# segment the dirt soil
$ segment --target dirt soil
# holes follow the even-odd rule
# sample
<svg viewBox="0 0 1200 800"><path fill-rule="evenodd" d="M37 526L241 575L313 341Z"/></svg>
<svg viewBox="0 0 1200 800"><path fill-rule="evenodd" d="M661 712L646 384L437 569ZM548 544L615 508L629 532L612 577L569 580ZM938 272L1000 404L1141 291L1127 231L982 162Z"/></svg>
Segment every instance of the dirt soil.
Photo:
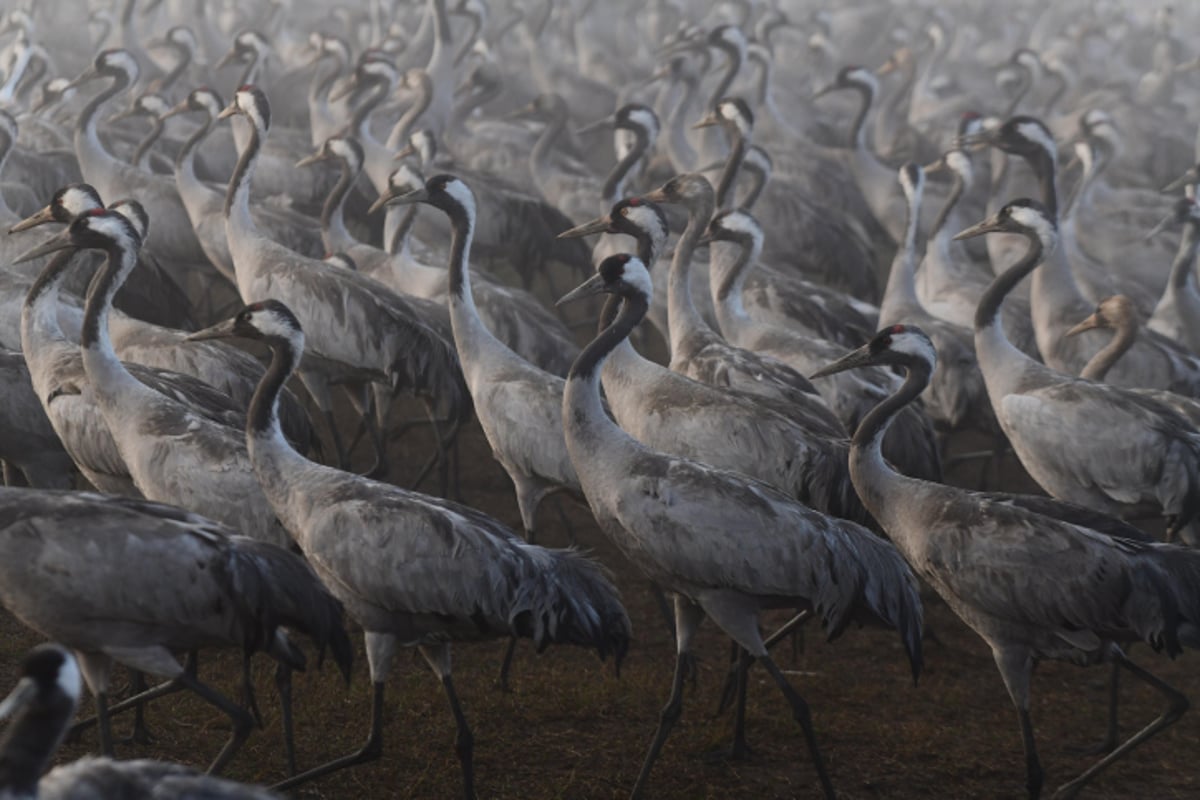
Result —
<svg viewBox="0 0 1200 800"><path fill-rule="evenodd" d="M797 645L784 641L776 651L779 664L810 704L819 742L841 798L1008 798L1024 796L1024 763L1016 716L985 645L931 594L925 612L934 637L926 643L924 675L914 687L898 638L883 630L853 629L831 644L811 624ZM612 569L632 618L636 637L619 677L590 653L562 646L537 655L523 642L514 663L511 694L495 688L504 642L456 647L454 676L463 706L474 730L477 791L483 798L621 798L629 794L668 692L673 668L673 645L645 580L604 538L583 506L563 500L577 542ZM698 679L685 693L683 717L654 768L647 795L658 798L815 798L820 792L803 738L780 694L761 668L752 670L747 714L751 759L739 764L711 755L730 742L731 716L713 717L727 659L727 643L708 622L697 639ZM439 684L417 655L400 658L387 688L383 759L333 775L297 790L294 796L310 798L445 798L461 794L453 721ZM1085 669L1054 663L1041 665L1033 682L1033 716L1047 778L1047 796L1094 760L1075 751L1100 740L1106 720L1106 668ZM358 635L352 686L342 684L332 664L296 677L297 749L301 770L351 751L366 738L370 688ZM1097 778L1085 796L1111 798L1200 798L1200 713L1194 712ZM118 756L171 759L203 767L216 755L228 733L227 719L199 700L178 695L154 703L147 712L154 743L119 745ZM259 656L255 672L264 719L226 773L237 780L272 783L286 777L282 738L269 660ZM508 479L493 459L477 425L460 439L461 497L515 527L520 522ZM1161 696L1127 678L1121 686L1121 736L1130 735L1162 711ZM1139 645L1133 658L1194 699L1200 698L1195 655L1171 661ZM0 688L12 687L17 659L39 638L0 611ZM236 698L240 660L234 653L202 654L200 676ZM392 480L402 483L413 475L428 451L428 440L416 434L393 444ZM542 509L545 544L564 545L568 537L551 502ZM60 752L63 762L98 750L93 731ZM117 718L118 737L128 731L129 718ZM975 466L952 477L974 481Z"/></svg>

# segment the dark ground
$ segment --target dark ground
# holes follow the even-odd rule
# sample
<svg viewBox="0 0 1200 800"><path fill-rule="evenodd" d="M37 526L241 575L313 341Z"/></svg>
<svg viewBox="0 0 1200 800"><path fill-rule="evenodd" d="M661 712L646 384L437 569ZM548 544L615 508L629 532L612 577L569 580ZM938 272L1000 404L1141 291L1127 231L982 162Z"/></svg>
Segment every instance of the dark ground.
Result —
<svg viewBox="0 0 1200 800"><path fill-rule="evenodd" d="M777 651L778 661L811 706L817 734L838 793L845 798L1015 798L1024 794L1024 764L1015 714L985 645L932 596L925 612L938 640L926 642L926 670L914 688L897 636L883 630L851 630L831 644L811 625L796 656L787 641ZM670 686L674 649L644 580L603 538L584 507L563 500L580 544L613 570L634 624L635 639L619 679L590 653L561 646L539 656L524 642L513 665L513 692L501 693L494 686L504 642L456 648L454 678L476 738L476 775L480 798L615 798L628 796ZM685 694L684 714L652 774L648 795L661 798L811 798L820 794L802 736L776 688L760 668L752 671L747 722L753 757L746 763L716 762L704 754L729 744L731 717L713 718L728 646L709 622L698 637L699 679ZM454 797L461 788L453 722L440 687L418 656L400 658L389 684L382 760L333 775L297 791L298 798ZM1047 777L1047 794L1088 766L1092 758L1071 750L1100 740L1106 715L1103 667L1087 670L1054 663L1042 665L1035 677L1033 715ZM298 756L301 770L356 748L367 735L370 685L358 635L353 683L347 690L332 665L296 678ZM1200 713L1193 713L1102 775L1084 796L1112 798L1200 798ZM204 766L227 738L227 719L196 699L177 695L150 706L147 717L157 742L119 747L119 757L155 757ZM520 523L509 483L475 425L460 440L463 499L516 527ZM259 656L256 673L265 728L255 731L226 774L240 780L272 783L286 774L269 660ZM1139 645L1131 655L1194 699L1200 699L1195 654L1173 662ZM39 638L0 611L0 688L12 687L18 657ZM1160 695L1127 679L1122 686L1122 736L1128 736L1162 710ZM200 675L236 698L239 658L228 653L203 655ZM414 474L426 447L416 436L393 445L393 480ZM542 509L545 544L567 542L551 503ZM93 732L62 750L61 761L97 750ZM116 721L118 736L128 730L128 718Z"/></svg>

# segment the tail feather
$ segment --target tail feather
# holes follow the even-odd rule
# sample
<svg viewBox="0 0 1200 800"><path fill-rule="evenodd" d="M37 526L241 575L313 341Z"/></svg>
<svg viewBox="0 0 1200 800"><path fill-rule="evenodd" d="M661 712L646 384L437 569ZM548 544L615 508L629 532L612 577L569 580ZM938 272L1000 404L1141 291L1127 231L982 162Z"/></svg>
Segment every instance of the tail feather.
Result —
<svg viewBox="0 0 1200 800"><path fill-rule="evenodd" d="M627 651L631 635L631 623L616 588L600 565L574 550L548 550L522 544L534 557L530 564L535 566L524 575L509 611L509 624L517 634L533 640L539 652L550 644L569 644L594 648L602 660L613 654L618 670Z"/></svg>
<svg viewBox="0 0 1200 800"><path fill-rule="evenodd" d="M923 638L923 610L916 579L911 570L895 548L884 540L865 533L855 542L863 574L860 602L869 614L888 627L898 631L909 660L914 682L918 680L923 664L922 642Z"/></svg>
<svg viewBox="0 0 1200 800"><path fill-rule="evenodd" d="M343 677L349 682L354 650L342 621L341 604L332 597L307 563L299 556L268 543L238 536L230 539L234 544L229 565L234 594L244 611L247 650L275 650L275 629L280 626L292 628L309 636L318 650L319 664L328 647Z"/></svg>

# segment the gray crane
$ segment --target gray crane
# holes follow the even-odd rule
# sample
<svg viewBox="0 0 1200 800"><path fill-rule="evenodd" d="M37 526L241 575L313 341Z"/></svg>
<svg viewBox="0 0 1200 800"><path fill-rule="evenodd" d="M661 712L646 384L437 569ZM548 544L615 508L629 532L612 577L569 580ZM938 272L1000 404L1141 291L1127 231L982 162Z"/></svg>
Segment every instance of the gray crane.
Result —
<svg viewBox="0 0 1200 800"><path fill-rule="evenodd" d="M1057 248L1057 228L1053 215L1036 201L1021 198L1005 205L995 215L957 234L962 239L994 232L1020 233L1028 242L1028 249L1020 261L996 278L979 303L975 323L975 347L991 403L1003 430L1028 473L1052 496L1115 514L1148 507L1169 516L1168 538L1200 512L1200 433L1172 408L1135 392L1066 375L1036 361L1016 349L1006 337L998 313L1005 296ZM1113 457L1115 447L1123 455Z"/></svg>
<svg viewBox="0 0 1200 800"><path fill-rule="evenodd" d="M240 648L247 654L263 650L289 668L304 668L304 657L279 626L294 627L308 634L322 650L328 645L347 678L353 651L341 623L341 610L302 559L282 548L242 537L215 522L175 507L129 498L78 492L1 488L0 501L0 603L25 625L77 652L86 681L96 699L104 752L113 753L107 705L110 671L114 661L189 689L229 716L234 726L231 737L213 762L212 771L219 771L234 755L251 730L252 716L180 666L172 652L217 646Z"/></svg>
<svg viewBox="0 0 1200 800"><path fill-rule="evenodd" d="M450 643L514 636L531 638L540 649L557 642L595 648L602 658L613 653L618 664L628 645L631 625L616 590L597 564L571 550L549 550L526 543L493 518L473 509L308 461L287 444L279 428L276 405L279 390L303 358L304 336L299 319L281 302L268 300L249 305L232 319L192 335L196 338L243 337L263 341L272 349L272 360L248 413L246 441L265 492L310 563L364 631L373 688L373 708L369 738L360 750L284 781L278 788L287 788L343 768L378 758L382 751L382 711L385 682L398 646L417 647L443 685L458 728L455 750L462 764L465 797L474 797L473 736L463 714L451 679Z"/></svg>
<svg viewBox="0 0 1200 800"><path fill-rule="evenodd" d="M677 664L670 697L631 796L641 797L653 764L682 709L682 687L692 636L706 615L753 658L761 662L784 695L803 730L825 797L835 794L817 745L808 707L769 656L758 628L759 611L772 607L808 608L821 617L829 637L835 637L854 618L871 618L899 631L915 677L920 668L921 606L912 575L890 545L854 523L822 515L765 484L735 473L652 450L628 435L605 414L600 396L600 373L605 359L646 315L652 289L648 270L638 257L620 253L602 261L595 276L564 297L560 303L599 293L614 293L624 301L618 319L587 346L570 371L562 404L567 445L596 520L618 548L653 580L675 594Z"/></svg>
<svg viewBox="0 0 1200 800"><path fill-rule="evenodd" d="M987 642L1018 714L1026 759L1026 787L1031 798L1039 798L1045 775L1037 755L1030 713L1030 689L1034 664L1045 659L1065 660L1076 664L1115 663L1164 696L1167 707L1161 715L1056 793L1055 798L1072 798L1101 771L1177 720L1189 705L1185 696L1127 658L1120 646L1140 640L1173 656L1185 647L1200 647L1197 625L1200 620L1200 554L1184 548L1111 537L1079 525L1068 524L955 487L924 481L897 473L881 454L880 441L897 411L924 391L936 363L936 351L930 339L915 326L895 325L880 331L870 342L817 372L813 378L872 364L905 369L904 386L869 413L854 435L850 466L856 488L913 570L932 586L956 614ZM986 315L991 331L976 336L996 338L995 284L981 304L981 319ZM1012 276L1027 272L1017 266L996 280L1004 292L1011 288Z"/></svg>
<svg viewBox="0 0 1200 800"><path fill-rule="evenodd" d="M158 800L201 796L215 800L269 800L279 797L267 790L203 774L179 764L143 759L128 761L88 757L47 770L79 705L83 686L78 662L67 648L54 643L36 646L21 659L18 684L0 704L0 718L13 718L0 741L0 764L4 765L0 796L36 800L86 800L122 797L131 800Z"/></svg>

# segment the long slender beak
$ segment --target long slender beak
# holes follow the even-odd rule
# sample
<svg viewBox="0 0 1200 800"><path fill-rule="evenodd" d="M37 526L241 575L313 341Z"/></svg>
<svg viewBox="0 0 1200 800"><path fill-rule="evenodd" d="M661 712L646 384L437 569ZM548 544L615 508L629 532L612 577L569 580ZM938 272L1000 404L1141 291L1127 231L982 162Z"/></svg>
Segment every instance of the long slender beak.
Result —
<svg viewBox="0 0 1200 800"><path fill-rule="evenodd" d="M70 229L68 228L58 235L40 245L29 250L15 258L11 263L16 264L27 262L58 251L77 248L71 238Z"/></svg>
<svg viewBox="0 0 1200 800"><path fill-rule="evenodd" d="M416 153L416 147L410 143L401 149L393 156L393 160L399 161Z"/></svg>
<svg viewBox="0 0 1200 800"><path fill-rule="evenodd" d="M127 119L131 118L140 113L140 110L135 108L130 108L119 112L116 114L108 118L107 122L111 124Z"/></svg>
<svg viewBox="0 0 1200 800"><path fill-rule="evenodd" d="M976 237L987 233L1000 231L1004 230L1001 224L995 218L990 218L961 231L953 236L953 240L963 240Z"/></svg>
<svg viewBox="0 0 1200 800"><path fill-rule="evenodd" d="M829 84L818 90L811 98L814 101L834 92L838 91L840 87L836 84Z"/></svg>
<svg viewBox="0 0 1200 800"><path fill-rule="evenodd" d="M848 353L836 361L822 368L810 375L810 380L838 373L859 367L870 365L872 361L872 355L868 345L859 348Z"/></svg>
<svg viewBox="0 0 1200 800"><path fill-rule="evenodd" d="M603 278L598 272L586 281L560 298L555 303L556 307L587 297L603 293L608 289Z"/></svg>
<svg viewBox="0 0 1200 800"><path fill-rule="evenodd" d="M1175 191L1189 183L1196 183L1200 177L1200 172L1194 167L1188 170L1181 176L1168 184L1162 188L1161 192L1166 193Z"/></svg>
<svg viewBox="0 0 1200 800"><path fill-rule="evenodd" d="M9 229L9 234L20 232L35 227L45 224L56 222L51 206L47 205L32 215L18 222Z"/></svg>
<svg viewBox="0 0 1200 800"><path fill-rule="evenodd" d="M720 124L720 119L715 112L711 112L693 125L691 129L700 129Z"/></svg>
<svg viewBox="0 0 1200 800"><path fill-rule="evenodd" d="M993 132L989 130L980 131L960 136L956 138L956 146L962 149L976 151L991 145L994 139Z"/></svg>
<svg viewBox="0 0 1200 800"><path fill-rule="evenodd" d="M358 85L357 81L352 79L342 83L329 93L329 102L336 102L352 94L357 89Z"/></svg>
<svg viewBox="0 0 1200 800"><path fill-rule="evenodd" d="M378 210L389 205L407 205L425 201L428 197L428 192L424 187L408 192L402 193L395 190L391 190L377 198L368 210L368 214L374 213Z"/></svg>
<svg viewBox="0 0 1200 800"><path fill-rule="evenodd" d="M233 338L237 337L235 330L235 318L232 318L192 333L185 337L185 341L199 341L216 339Z"/></svg>
<svg viewBox="0 0 1200 800"><path fill-rule="evenodd" d="M236 104L236 100L234 100L218 114L217 119L222 120L237 114L239 110Z"/></svg>
<svg viewBox="0 0 1200 800"><path fill-rule="evenodd" d="M939 174L947 170L947 163L944 155L922 168L927 177L930 176Z"/></svg>
<svg viewBox="0 0 1200 800"><path fill-rule="evenodd" d="M612 222L610 215L605 215L562 232L557 235L558 239L578 238L590 235L609 232Z"/></svg>
<svg viewBox="0 0 1200 800"><path fill-rule="evenodd" d="M897 65L894 59L889 59L876 69L875 74L880 77L888 75L897 69Z"/></svg>
<svg viewBox="0 0 1200 800"><path fill-rule="evenodd" d="M214 70L219 70L232 63L237 59L239 55L238 50L235 48L227 52L217 63L214 68Z"/></svg>
<svg viewBox="0 0 1200 800"><path fill-rule="evenodd" d="M1072 337L1091 329L1102 327L1104 326L1097 313L1093 313L1083 320L1068 330L1064 335L1067 337Z"/></svg>
<svg viewBox="0 0 1200 800"><path fill-rule="evenodd" d="M32 678L24 677L18 681L16 685L6 698L0 704L0 719L6 719L32 702L39 692L36 682Z"/></svg>
<svg viewBox="0 0 1200 800"><path fill-rule="evenodd" d="M312 165L327 159L329 157L322 151L318 151L302 158L296 162L294 166L298 168Z"/></svg>
<svg viewBox="0 0 1200 800"><path fill-rule="evenodd" d="M186 100L170 108L170 109L157 118L160 122L172 117L188 112L190 109L188 102Z"/></svg>
<svg viewBox="0 0 1200 800"><path fill-rule="evenodd" d="M1144 237L1143 241L1147 242L1151 240L1173 223L1175 219L1175 214L1173 213L1168 215L1152 228Z"/></svg>
<svg viewBox="0 0 1200 800"><path fill-rule="evenodd" d="M648 201L667 204L672 202L665 193L663 187L659 187L650 192L642 194L642 199Z"/></svg>
<svg viewBox="0 0 1200 800"><path fill-rule="evenodd" d="M580 136L589 134L601 130L605 129L613 125L613 121L610 117L606 117L593 122L575 130L575 135Z"/></svg>
<svg viewBox="0 0 1200 800"><path fill-rule="evenodd" d="M67 90L76 88L87 83L97 77L98 73L94 66L89 66L87 69L63 87L62 92L64 95Z"/></svg>
<svg viewBox="0 0 1200 800"><path fill-rule="evenodd" d="M502 118L506 120L513 120L525 118L531 115L535 112L536 108L535 103L531 103L516 109L504 115Z"/></svg>

